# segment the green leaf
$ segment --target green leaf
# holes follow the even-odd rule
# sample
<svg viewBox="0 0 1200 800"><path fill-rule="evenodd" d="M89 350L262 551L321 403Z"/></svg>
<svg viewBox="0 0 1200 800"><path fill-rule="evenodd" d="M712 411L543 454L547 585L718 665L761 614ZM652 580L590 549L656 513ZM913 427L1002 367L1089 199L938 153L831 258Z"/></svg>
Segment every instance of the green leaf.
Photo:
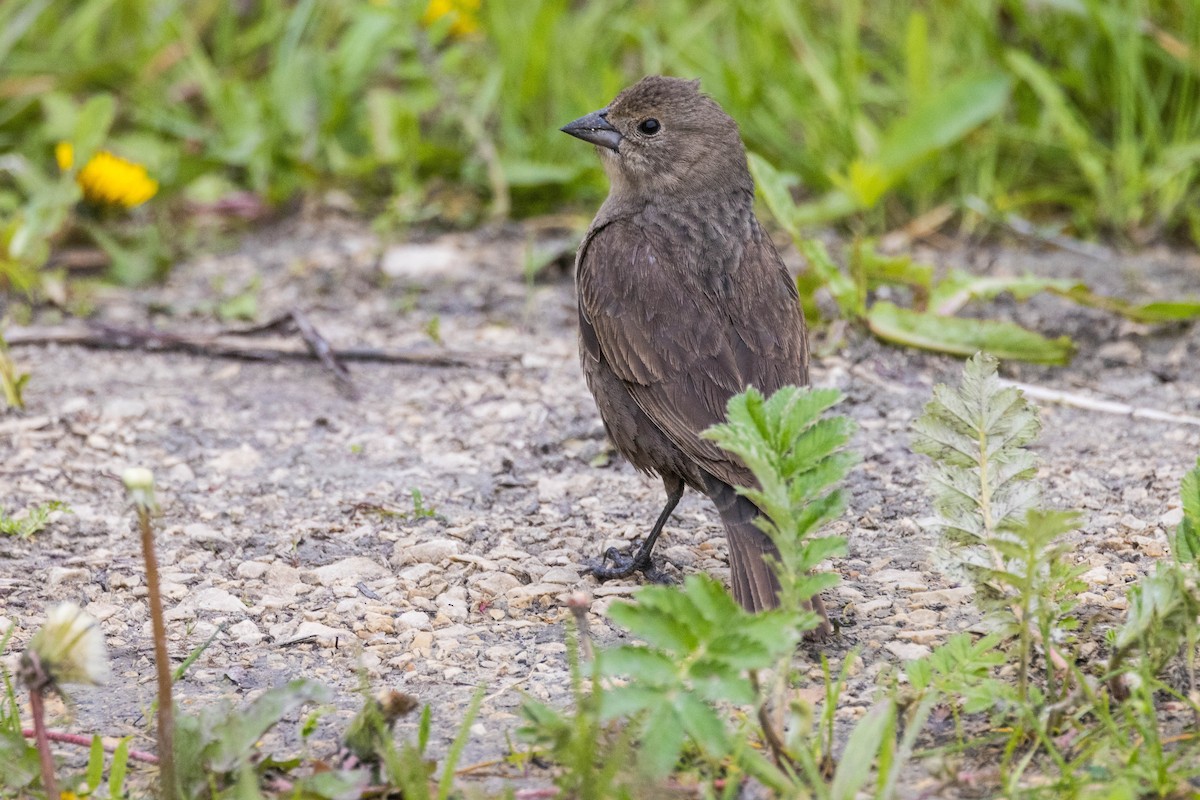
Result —
<svg viewBox="0 0 1200 800"><path fill-rule="evenodd" d="M1200 567L1200 458L1196 466L1186 474L1181 483L1181 492L1183 516L1171 543L1173 556L1177 562Z"/></svg>
<svg viewBox="0 0 1200 800"><path fill-rule="evenodd" d="M115 117L116 107L113 97L107 94L101 94L92 97L85 103L76 120L72 141L75 151L74 155L75 165L81 167L101 146L107 137Z"/></svg>
<svg viewBox="0 0 1200 800"><path fill-rule="evenodd" d="M102 739L98 734L93 734L85 776L85 781L90 791L93 792L100 787L103 775L105 757Z"/></svg>
<svg viewBox="0 0 1200 800"><path fill-rule="evenodd" d="M861 789L865 786L871 774L871 766L876 760L888 734L894 733L896 710L893 702L889 699L876 704L857 722L851 732L829 790L829 800L853 800Z"/></svg>
<svg viewBox="0 0 1200 800"><path fill-rule="evenodd" d="M890 746L889 736L895 734L896 709L894 701L890 698L874 705L854 726L838 764L838 771L834 772L833 783L829 788L829 800L854 800L871 776L871 768L883 747Z"/></svg>
<svg viewBox="0 0 1200 800"><path fill-rule="evenodd" d="M674 661L663 653L643 647L624 646L604 650L599 656L602 674L610 676L634 676L641 682L649 684L668 683L677 677L677 669Z"/></svg>
<svg viewBox="0 0 1200 800"><path fill-rule="evenodd" d="M121 798L124 794L124 784L127 772L131 736L121 738L113 752L109 773L108 786L108 797L113 798Z"/></svg>
<svg viewBox="0 0 1200 800"><path fill-rule="evenodd" d="M1011 86L1010 78L1002 74L963 77L935 92L887 130L881 142L877 161L883 169L893 173L905 173L930 154L954 144L975 128L1000 112L1006 106Z"/></svg>
<svg viewBox="0 0 1200 800"><path fill-rule="evenodd" d="M640 739L640 762L650 777L660 779L669 774L679 759L685 735L685 730L673 706L668 703L662 703L652 710L646 720L642 729Z"/></svg>
<svg viewBox="0 0 1200 800"><path fill-rule="evenodd" d="M284 717L309 702L329 702L330 691L322 685L305 679L296 679L283 686L271 689L258 697L245 710L219 713L210 730L213 744L210 761L210 768L219 772L232 772L251 755L258 740Z"/></svg>
<svg viewBox="0 0 1200 800"><path fill-rule="evenodd" d="M932 351L967 356L983 350L1002 358L1049 364L1066 364L1074 353L1074 346L1068 336L1049 339L1012 323L941 316L904 309L886 301L877 301L867 313L867 324L872 333L886 341Z"/></svg>
<svg viewBox="0 0 1200 800"><path fill-rule="evenodd" d="M711 707L692 694L684 694L679 697L676 706L680 720L689 737L711 758L719 759L727 755L729 748L728 734L724 724Z"/></svg>
<svg viewBox="0 0 1200 800"><path fill-rule="evenodd" d="M697 641L694 635L683 621L643 601L649 600L653 602L652 590L661 590L663 587L645 587L638 594L639 603L613 603L608 612L611 619L651 645L676 653L683 653L689 651L696 645Z"/></svg>

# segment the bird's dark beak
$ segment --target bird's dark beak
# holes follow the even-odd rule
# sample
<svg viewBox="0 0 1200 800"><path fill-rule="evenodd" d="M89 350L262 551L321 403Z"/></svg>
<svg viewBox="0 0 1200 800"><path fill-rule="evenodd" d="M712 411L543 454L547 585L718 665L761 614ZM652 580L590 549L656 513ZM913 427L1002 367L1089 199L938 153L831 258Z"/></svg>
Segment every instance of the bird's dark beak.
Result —
<svg viewBox="0 0 1200 800"><path fill-rule="evenodd" d="M617 151L623 137L607 120L608 109L601 109L569 123L560 129L563 132L590 143Z"/></svg>

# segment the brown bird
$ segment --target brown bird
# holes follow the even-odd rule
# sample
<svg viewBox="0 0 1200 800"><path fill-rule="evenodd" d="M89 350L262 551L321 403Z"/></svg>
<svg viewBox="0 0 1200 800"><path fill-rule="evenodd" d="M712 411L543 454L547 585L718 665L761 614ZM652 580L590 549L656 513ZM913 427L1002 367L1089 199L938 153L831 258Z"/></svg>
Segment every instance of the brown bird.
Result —
<svg viewBox="0 0 1200 800"><path fill-rule="evenodd" d="M754 187L736 122L711 98L699 91L699 82L652 75L623 91L605 108L567 124L562 131L595 145L612 187L578 249L576 264L581 359L585 376L613 444L639 471L661 475L667 495L665 506L636 556L622 556L611 548L592 572L601 580L627 576L639 570L655 578L650 552L687 486L711 497L720 513L728 539L734 597L751 611L778 606L778 581L763 557L778 551L754 522L760 510L732 487L757 485L742 461L699 435L724 419L727 399L751 385L768 395L784 386L808 384L808 351L806 330L795 284L753 211Z"/></svg>

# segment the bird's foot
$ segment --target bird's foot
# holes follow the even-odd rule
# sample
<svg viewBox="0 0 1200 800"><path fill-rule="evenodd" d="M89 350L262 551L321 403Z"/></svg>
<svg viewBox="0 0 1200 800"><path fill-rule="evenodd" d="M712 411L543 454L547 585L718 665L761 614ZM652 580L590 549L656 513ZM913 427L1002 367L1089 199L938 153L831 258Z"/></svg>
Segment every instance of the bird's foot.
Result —
<svg viewBox="0 0 1200 800"><path fill-rule="evenodd" d="M649 582L664 584L671 583L671 578L656 565L651 558L640 550L634 554L623 554L614 547L606 549L599 563L592 562L588 566L588 570L597 580L602 582L614 579L628 577L636 572L641 572Z"/></svg>

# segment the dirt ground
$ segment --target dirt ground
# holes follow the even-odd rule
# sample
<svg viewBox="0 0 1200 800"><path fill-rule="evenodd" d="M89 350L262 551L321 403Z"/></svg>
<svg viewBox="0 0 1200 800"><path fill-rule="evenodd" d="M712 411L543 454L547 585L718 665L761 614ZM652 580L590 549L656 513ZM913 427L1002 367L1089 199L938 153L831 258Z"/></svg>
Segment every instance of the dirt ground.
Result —
<svg viewBox="0 0 1200 800"><path fill-rule="evenodd" d="M55 602L76 599L101 621L115 667L109 687L77 689L72 731L145 736L153 679L146 593L132 513L117 476L129 465L154 469L163 511L158 523L173 656L178 659L226 626L178 685L185 711L225 698L240 703L289 678L307 676L335 686L338 701L322 729L337 731L356 706L360 670L433 706L433 756L442 756L476 685L489 690L465 763L503 757L524 695L562 706L568 702L562 596L578 589L592 594L592 628L602 642L616 638L601 612L637 587L635 579L598 586L581 571L607 544L625 545L644 534L661 507L661 486L612 456L576 361L573 291L568 268L526 275L540 250L570 237L524 227L386 246L362 222L293 219L251 236L233 250L180 264L164 285L141 291L105 289L95 299L98 320L177 331L212 332L216 299L251 289L260 321L298 307L333 344L472 354L474 366L350 365L360 397L351 401L317 362L258 363L180 354L100 351L60 345L18 347L13 355L33 372L25 412L0 415L0 506L10 514L55 499L70 507L33 539L0 538L0 631L15 623L8 666ZM978 621L967 590L944 570L908 431L936 383L957 379L957 359L890 348L852 329L843 341L816 340L813 382L845 391L843 410L861 425L854 443L865 459L849 479L850 509L833 530L849 538L849 554L831 565L844 579L827 597L841 631L827 650L833 658L861 648L840 715L851 719L864 710L881 675ZM1043 405L1042 476L1050 504L1084 511L1071 555L1088 567L1082 613L1103 628L1122 614L1127 586L1164 555L1165 532L1179 520L1179 480L1200 454L1200 429L1057 405ZM1037 385L1179 414L1200 415L1200 324L1145 327L1047 297L1020 305L1001 299L983 312L1076 339L1080 353L1067 369L1005 364L1004 376ZM1104 292L1148 299L1200 294L1200 256L1164 250L1100 259L1056 251L957 245L922 257L993 274L1033 273L1081 278ZM668 527L658 554L677 577L702 570L727 578L723 533L706 499L689 494ZM414 514L413 489L433 516Z"/></svg>

